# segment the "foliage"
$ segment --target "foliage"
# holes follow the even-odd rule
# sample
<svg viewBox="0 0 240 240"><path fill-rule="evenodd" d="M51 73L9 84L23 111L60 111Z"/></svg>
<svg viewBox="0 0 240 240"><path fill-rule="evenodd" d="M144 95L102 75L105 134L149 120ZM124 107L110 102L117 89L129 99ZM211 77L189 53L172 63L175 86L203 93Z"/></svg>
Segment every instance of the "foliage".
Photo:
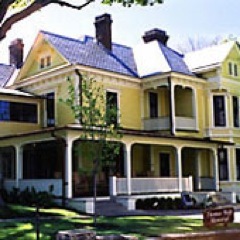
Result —
<svg viewBox="0 0 240 240"><path fill-rule="evenodd" d="M183 218L167 216L135 216L133 217L100 217L98 220L98 227L95 229L98 235L119 235L119 234L136 236L142 239L149 237L158 236L165 233L186 233L204 231L208 231L208 229L204 228L201 219L194 219L182 217ZM52 219L54 220L46 219L40 221L40 239L55 239L57 232L61 230L85 228L91 228L92 223L90 218L85 216L80 216L77 218L72 218ZM11 240L20 239L36 239L35 237L34 222L24 222L16 220L13 222L0 222L0 239L7 239ZM222 226L212 227L211 231L227 229L235 229L239 228L239 224L231 224L226 227Z"/></svg>
<svg viewBox="0 0 240 240"><path fill-rule="evenodd" d="M13 188L10 192L8 192L5 190L4 189L3 196L4 200L8 203L21 204L21 205L30 206L35 206L37 205L43 207L49 207L53 205L53 197L52 192L42 191L37 192L34 187L30 188L28 187L21 191L17 188Z"/></svg>
<svg viewBox="0 0 240 240"><path fill-rule="evenodd" d="M11 204L7 204L4 208L0 208L0 219L20 218L33 217L36 215L36 208L35 206L31 207L22 205ZM73 211L67 210L68 209L50 208L40 208L40 215L43 216L52 216L65 217L74 218L79 217L79 214Z"/></svg>
<svg viewBox="0 0 240 240"><path fill-rule="evenodd" d="M51 4L53 4L78 10L80 10L84 8L90 4L95 2L95 0L85 0L85 2L78 1L77 4L71 4L72 1L62 0L0 0L0 41L6 37L6 33L10 30L13 25L32 14L39 10ZM102 3L110 5L114 3L123 5L124 6L140 5L143 6L158 4L163 2L163 0L102 0ZM18 11L17 13L9 14L10 9L17 9ZM9 15L9 17L5 16Z"/></svg>
<svg viewBox="0 0 240 240"><path fill-rule="evenodd" d="M80 74L78 71L76 72L79 77L79 82L77 90L74 80L73 82L70 77L67 80L69 84L68 89L68 96L66 100L61 99L61 101L71 108L76 121L77 120L81 128L81 133L79 137L82 141L78 150L80 155L88 159L88 161L92 163L93 189L94 207L96 207L97 187L97 173L104 166L109 175L115 168L114 160L115 160L120 151L120 145L119 139L122 137L119 131L120 127L118 119L119 115L119 112L116 105L112 103L112 99L107 99L107 94L102 84L89 76ZM96 212L94 209L94 222L96 225Z"/></svg>
<svg viewBox="0 0 240 240"><path fill-rule="evenodd" d="M118 141L123 136L119 133L120 127L118 120L114 123L110 120L119 118L119 111L114 107L108 107L104 87L94 79L85 75L83 75L79 85L79 89L76 89L73 81L69 78L67 79L68 83L68 96L66 100L61 99L61 101L71 108L74 118L80 123L81 129L80 139L82 140L80 147L76 150L77 154L90 160L93 164L92 173L95 173L104 166L110 168L114 167L113 163L120 150L120 142ZM81 172L89 173L89 169L85 169L81 168Z"/></svg>
<svg viewBox="0 0 240 240"><path fill-rule="evenodd" d="M171 197L166 198L162 197L161 198L153 197L155 198L138 199L136 202L136 209L151 210L169 210L184 209L184 207L181 198L169 198Z"/></svg>

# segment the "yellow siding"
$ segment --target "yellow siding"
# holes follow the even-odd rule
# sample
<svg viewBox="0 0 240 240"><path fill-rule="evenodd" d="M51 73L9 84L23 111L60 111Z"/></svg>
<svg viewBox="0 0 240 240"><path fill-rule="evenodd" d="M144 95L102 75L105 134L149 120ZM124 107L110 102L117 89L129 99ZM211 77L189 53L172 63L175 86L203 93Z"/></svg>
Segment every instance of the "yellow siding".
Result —
<svg viewBox="0 0 240 240"><path fill-rule="evenodd" d="M137 129L141 129L141 106L140 89L131 88L125 87L121 87L120 92L120 108L121 122L121 126L125 128Z"/></svg>
<svg viewBox="0 0 240 240"><path fill-rule="evenodd" d="M38 121L38 123L27 123L8 121L0 121L0 130L1 128L0 134L1 136L8 135L17 134L34 131L34 130L38 130L41 128L42 124L41 118L39 118ZM1 95L0 94L0 99L4 101L18 102L28 103L32 103L37 104L38 112L39 114L41 107L41 102L39 99L20 97L17 98L13 96Z"/></svg>
<svg viewBox="0 0 240 240"><path fill-rule="evenodd" d="M32 52L30 56L27 59L16 81L17 82L23 80L28 77L41 73L47 70L53 69L56 67L66 64L68 62L53 48L52 48L48 42L44 40L39 40L39 42L36 47ZM46 57L47 56L51 56L51 66L43 68L42 70L40 67L40 60L42 57Z"/></svg>

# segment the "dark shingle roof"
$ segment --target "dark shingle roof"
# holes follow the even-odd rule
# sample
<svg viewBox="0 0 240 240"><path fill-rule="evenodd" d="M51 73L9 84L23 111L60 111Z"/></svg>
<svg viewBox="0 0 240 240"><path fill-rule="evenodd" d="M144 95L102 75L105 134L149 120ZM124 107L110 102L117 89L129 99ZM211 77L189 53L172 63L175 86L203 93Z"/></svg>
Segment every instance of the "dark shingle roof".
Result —
<svg viewBox="0 0 240 240"><path fill-rule="evenodd" d="M133 54L132 49L123 45L113 44L111 52L105 48L100 44L97 44L93 37L87 37L83 40L74 39L51 33L44 31L42 31L47 40L71 63L76 63L97 68L114 72L127 75L137 77L137 72Z"/></svg>
<svg viewBox="0 0 240 240"><path fill-rule="evenodd" d="M2 64L0 64L0 87L4 87L10 79L13 73L14 73L15 67L10 65Z"/></svg>
<svg viewBox="0 0 240 240"><path fill-rule="evenodd" d="M183 59L184 56L168 47L164 45L159 42L159 47L161 48L162 52L164 55L171 69L171 71L185 74L189 75L193 75L193 73L191 72L186 64Z"/></svg>
<svg viewBox="0 0 240 240"><path fill-rule="evenodd" d="M136 59L134 59L133 49L126 46L113 43L112 46L112 51L110 51L100 44L97 43L95 38L89 36L85 36L82 40L78 39L75 39L52 33L44 31L41 31L44 36L49 42L65 59L71 63L84 65L113 72L135 77L139 77L139 74L137 70ZM158 41L158 46L170 68L170 71L181 73L189 75L193 75L193 74L185 63L182 55L168 47L164 45ZM149 73L149 75L157 73L155 72ZM147 59L143 59L143 61L147 61ZM158 73L163 72L158 70ZM161 70L161 66L158 67Z"/></svg>

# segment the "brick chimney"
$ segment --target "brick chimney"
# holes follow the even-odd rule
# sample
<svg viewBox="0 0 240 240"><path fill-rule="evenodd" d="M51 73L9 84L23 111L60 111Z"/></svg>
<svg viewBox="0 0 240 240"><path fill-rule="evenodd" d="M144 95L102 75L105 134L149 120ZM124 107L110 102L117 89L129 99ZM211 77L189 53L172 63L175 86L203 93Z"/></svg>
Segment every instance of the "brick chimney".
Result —
<svg viewBox="0 0 240 240"><path fill-rule="evenodd" d="M112 49L112 40L111 23L112 25L111 15L109 14L104 14L95 18L96 36L97 42L100 43L109 50L111 51Z"/></svg>
<svg viewBox="0 0 240 240"><path fill-rule="evenodd" d="M156 29L153 29L149 31L145 32L144 36L143 37L144 42L146 43L156 40L160 42L165 45L167 45L167 40L168 42L169 37L166 33L165 31L158 29L154 28Z"/></svg>
<svg viewBox="0 0 240 240"><path fill-rule="evenodd" d="M10 65L12 65L16 67L18 69L22 67L23 63L23 55L24 45L22 39L20 39L18 38L11 42L10 47L9 45L10 59Z"/></svg>

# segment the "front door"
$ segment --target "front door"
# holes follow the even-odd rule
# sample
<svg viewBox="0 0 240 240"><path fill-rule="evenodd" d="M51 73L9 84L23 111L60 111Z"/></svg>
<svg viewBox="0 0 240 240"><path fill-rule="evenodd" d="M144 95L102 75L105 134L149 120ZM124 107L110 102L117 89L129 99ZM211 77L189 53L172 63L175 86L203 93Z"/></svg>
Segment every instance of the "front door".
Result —
<svg viewBox="0 0 240 240"><path fill-rule="evenodd" d="M170 175L170 157L169 153L160 153L159 156L159 172L161 177L169 177Z"/></svg>

